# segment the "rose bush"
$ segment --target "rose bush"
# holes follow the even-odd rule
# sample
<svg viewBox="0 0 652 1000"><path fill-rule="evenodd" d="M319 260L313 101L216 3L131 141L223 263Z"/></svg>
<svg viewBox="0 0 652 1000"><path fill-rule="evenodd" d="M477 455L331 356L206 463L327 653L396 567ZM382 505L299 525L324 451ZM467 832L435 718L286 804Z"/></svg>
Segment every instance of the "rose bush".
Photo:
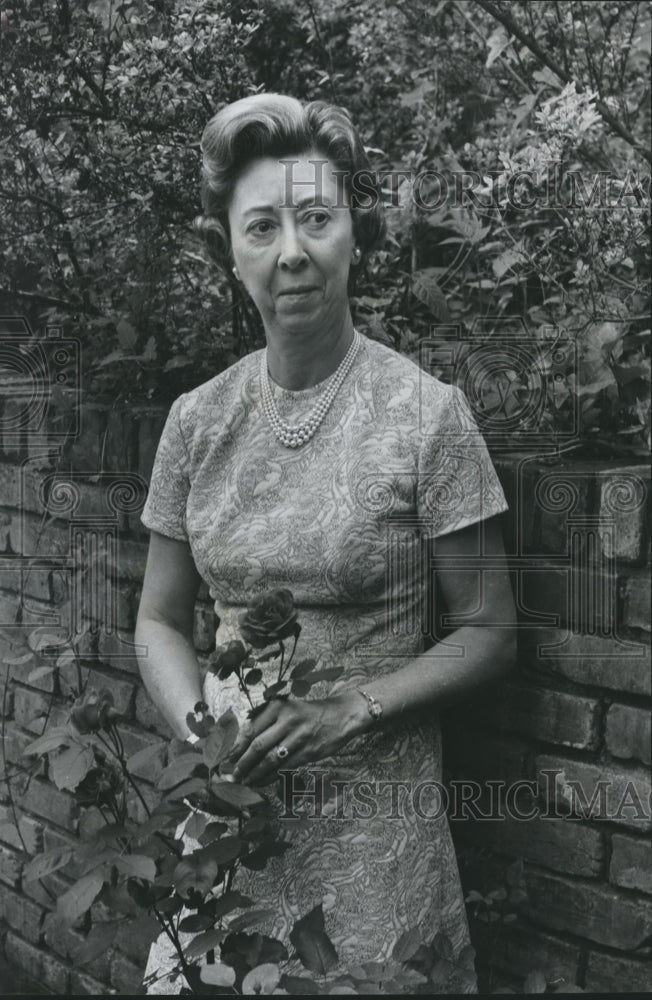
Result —
<svg viewBox="0 0 652 1000"><path fill-rule="evenodd" d="M70 715L71 721L80 734L88 734L97 732L101 729L107 730L114 721L119 717L119 713L115 710L113 695L106 689L101 689L99 693L91 685L77 699L72 707Z"/></svg>
<svg viewBox="0 0 652 1000"><path fill-rule="evenodd" d="M210 658L208 667L209 671L217 675L220 680L225 680L235 671L240 667L247 657L247 653L244 644L239 640L233 640L228 643L217 647Z"/></svg>
<svg viewBox="0 0 652 1000"><path fill-rule="evenodd" d="M293 635L298 635L297 614L292 593L284 587L255 596L248 602L247 610L239 615L239 627L244 640L259 650Z"/></svg>

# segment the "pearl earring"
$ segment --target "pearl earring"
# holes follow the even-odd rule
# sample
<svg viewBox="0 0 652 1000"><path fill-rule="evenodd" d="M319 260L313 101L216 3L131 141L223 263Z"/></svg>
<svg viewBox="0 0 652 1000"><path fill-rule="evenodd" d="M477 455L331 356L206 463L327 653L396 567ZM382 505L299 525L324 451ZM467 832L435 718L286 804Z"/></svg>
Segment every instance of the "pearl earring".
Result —
<svg viewBox="0 0 652 1000"><path fill-rule="evenodd" d="M234 266L232 269L232 272L234 276L237 281L240 281L240 277L238 272L237 267Z"/></svg>
<svg viewBox="0 0 652 1000"><path fill-rule="evenodd" d="M362 254L362 250L357 246L353 248L353 261L355 264L359 264Z"/></svg>

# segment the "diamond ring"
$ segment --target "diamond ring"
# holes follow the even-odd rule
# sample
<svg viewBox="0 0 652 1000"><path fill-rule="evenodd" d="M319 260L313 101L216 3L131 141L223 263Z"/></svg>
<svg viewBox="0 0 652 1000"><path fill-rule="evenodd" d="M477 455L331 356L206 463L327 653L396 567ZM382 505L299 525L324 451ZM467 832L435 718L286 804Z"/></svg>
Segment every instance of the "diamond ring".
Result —
<svg viewBox="0 0 652 1000"><path fill-rule="evenodd" d="M283 745L279 745L275 750L275 754L278 760L283 760L288 757L289 751L287 747Z"/></svg>

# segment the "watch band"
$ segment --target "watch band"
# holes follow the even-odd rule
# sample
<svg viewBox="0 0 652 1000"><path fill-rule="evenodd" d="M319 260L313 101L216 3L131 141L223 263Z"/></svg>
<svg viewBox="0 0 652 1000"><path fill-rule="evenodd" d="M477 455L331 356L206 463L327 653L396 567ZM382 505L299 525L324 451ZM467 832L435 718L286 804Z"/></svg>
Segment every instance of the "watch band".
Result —
<svg viewBox="0 0 652 1000"><path fill-rule="evenodd" d="M367 702L368 711L374 722L378 722L382 716L383 710L381 703L374 697L363 689L357 688L356 690L364 697Z"/></svg>

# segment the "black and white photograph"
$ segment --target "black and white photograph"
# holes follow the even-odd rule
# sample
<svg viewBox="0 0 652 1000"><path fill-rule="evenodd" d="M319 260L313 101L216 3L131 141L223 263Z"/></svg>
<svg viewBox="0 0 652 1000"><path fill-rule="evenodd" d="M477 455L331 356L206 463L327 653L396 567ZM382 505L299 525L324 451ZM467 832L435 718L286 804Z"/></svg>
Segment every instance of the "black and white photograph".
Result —
<svg viewBox="0 0 652 1000"><path fill-rule="evenodd" d="M0 996L652 994L650 182L651 5L634 0L0 0Z"/></svg>

